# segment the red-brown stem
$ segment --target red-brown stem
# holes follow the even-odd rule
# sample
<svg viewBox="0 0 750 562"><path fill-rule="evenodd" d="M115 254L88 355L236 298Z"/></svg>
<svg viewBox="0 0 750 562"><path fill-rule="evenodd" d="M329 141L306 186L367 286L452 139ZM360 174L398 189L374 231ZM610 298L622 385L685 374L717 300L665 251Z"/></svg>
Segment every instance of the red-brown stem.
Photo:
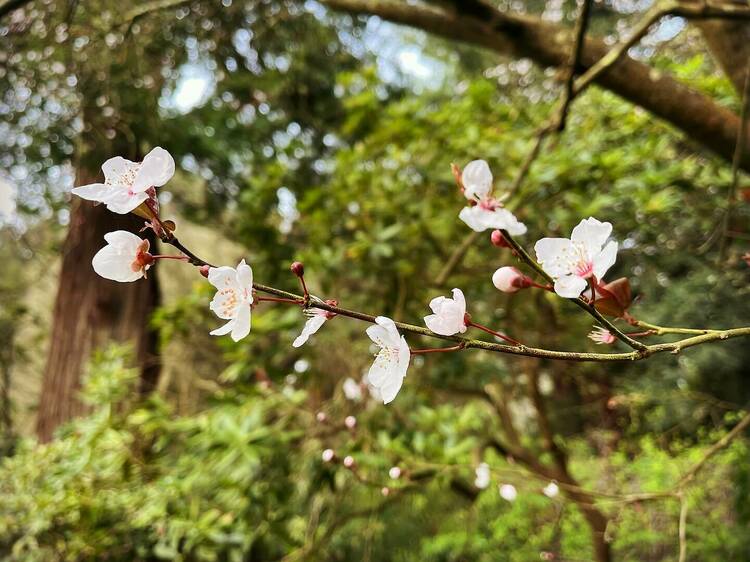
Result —
<svg viewBox="0 0 750 562"><path fill-rule="evenodd" d="M300 300L286 298L270 297L256 297L254 302L272 302L287 303L299 305L303 304L304 301Z"/></svg>
<svg viewBox="0 0 750 562"><path fill-rule="evenodd" d="M514 339L499 332L494 331L487 327L476 323L470 320L465 324L470 327L474 327L481 330L500 338L503 340L518 346L522 345L520 342Z"/></svg>
<svg viewBox="0 0 750 562"><path fill-rule="evenodd" d="M656 334L656 331L652 330L645 330L647 331L629 333L625 334L631 337L643 337L650 336Z"/></svg>
<svg viewBox="0 0 750 562"><path fill-rule="evenodd" d="M548 284L546 285L542 285L532 280L530 281L529 282L531 287L539 288L548 291L553 291L554 289L553 285Z"/></svg>
<svg viewBox="0 0 750 562"><path fill-rule="evenodd" d="M167 259L185 261L189 261L189 258L186 256L179 256L159 255L152 255L153 258L158 260L159 259Z"/></svg>
<svg viewBox="0 0 750 562"><path fill-rule="evenodd" d="M462 344L457 345L449 347L441 348L430 348L414 350L410 351L412 355L424 354L431 353L450 352L463 350L466 347Z"/></svg>
<svg viewBox="0 0 750 562"><path fill-rule="evenodd" d="M302 276L297 277L299 278L305 299L309 298L309 293L305 282L303 274Z"/></svg>

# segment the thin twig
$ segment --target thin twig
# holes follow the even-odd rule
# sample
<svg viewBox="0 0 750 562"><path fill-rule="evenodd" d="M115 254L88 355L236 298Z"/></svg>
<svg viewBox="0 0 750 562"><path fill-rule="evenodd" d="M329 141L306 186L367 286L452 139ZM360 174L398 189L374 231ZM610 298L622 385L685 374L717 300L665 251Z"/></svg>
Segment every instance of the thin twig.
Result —
<svg viewBox="0 0 750 562"><path fill-rule="evenodd" d="M720 263L724 260L726 252L728 238L727 233L730 226L732 212L735 202L740 173L740 165L745 149L748 125L748 116L750 101L750 58L747 63L743 90L740 120L740 126L738 133L732 165L732 181L727 196L727 207L724 215L723 224L721 231L719 254L718 258Z"/></svg>
<svg viewBox="0 0 750 562"><path fill-rule="evenodd" d="M627 353L593 353L560 351L529 347L524 345L508 345L457 336L444 336L422 327L401 322L395 322L396 327L405 332L458 343L469 349L477 349L513 355L582 362L609 362L642 360L656 353L670 352L677 353L684 349L705 343L739 337L750 336L750 327L738 328L708 333L670 343L647 345L630 338L615 327L591 306L580 298L571 300L593 316L616 336L625 342L632 341L634 351ZM372 323L376 322L376 316L344 308L316 300L310 300L306 306L328 311L339 315ZM173 245L185 254L193 265L214 267L197 256L189 250L172 235L162 237L163 242ZM257 291L305 303L304 296L254 282L253 287ZM512 247L516 248L527 263L546 279L551 280L543 270L507 232L502 232Z"/></svg>
<svg viewBox="0 0 750 562"><path fill-rule="evenodd" d="M678 531L679 545L679 555L678 562L686 562L687 542L686 531L688 507L687 494L683 491L679 494L680 504L680 510Z"/></svg>

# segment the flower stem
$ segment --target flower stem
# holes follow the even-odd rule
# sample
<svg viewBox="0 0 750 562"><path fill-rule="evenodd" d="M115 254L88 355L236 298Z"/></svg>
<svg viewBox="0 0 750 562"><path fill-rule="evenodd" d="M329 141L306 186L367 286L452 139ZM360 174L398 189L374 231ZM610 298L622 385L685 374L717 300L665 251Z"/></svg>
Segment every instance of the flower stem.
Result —
<svg viewBox="0 0 750 562"><path fill-rule="evenodd" d="M461 343L455 346L440 348L430 348L414 350L410 351L412 355L425 354L431 353L450 352L463 350L465 348L465 344Z"/></svg>
<svg viewBox="0 0 750 562"><path fill-rule="evenodd" d="M518 346L522 345L520 342L514 339L499 332L493 330L485 326L481 325L469 320L466 325L472 327L479 329L502 339L503 340Z"/></svg>
<svg viewBox="0 0 750 562"><path fill-rule="evenodd" d="M153 258L158 260L159 259L175 260L184 261L188 261L191 259L187 256L180 256L160 255L152 255Z"/></svg>
<svg viewBox="0 0 750 562"><path fill-rule="evenodd" d="M286 298L272 297L256 297L255 300L257 302L273 302L294 304L298 305L303 304L304 301L299 299Z"/></svg>

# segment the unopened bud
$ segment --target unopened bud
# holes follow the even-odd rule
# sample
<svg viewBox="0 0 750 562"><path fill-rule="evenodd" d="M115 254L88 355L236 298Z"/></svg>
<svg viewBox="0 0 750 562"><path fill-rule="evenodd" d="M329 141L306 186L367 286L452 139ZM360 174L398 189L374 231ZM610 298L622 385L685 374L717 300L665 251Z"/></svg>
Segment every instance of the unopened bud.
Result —
<svg viewBox="0 0 750 562"><path fill-rule="evenodd" d="M401 470L398 466L394 466L390 468L389 473L389 477L394 480L399 478L401 475Z"/></svg>
<svg viewBox="0 0 750 562"><path fill-rule="evenodd" d="M200 274L206 278L209 278L210 266L206 265L202 265L199 269Z"/></svg>
<svg viewBox="0 0 750 562"><path fill-rule="evenodd" d="M511 266L506 266L498 269L492 276L492 281L495 287L502 292L511 293L515 293L521 289L530 287L533 281L516 268Z"/></svg>
<svg viewBox="0 0 750 562"><path fill-rule="evenodd" d="M498 247L502 247L506 248L510 246L504 236L500 230L493 230L490 239L492 244Z"/></svg>
<svg viewBox="0 0 750 562"><path fill-rule="evenodd" d="M354 429L356 426L357 422L356 417L352 416L347 416L344 421L345 426L349 429Z"/></svg>
<svg viewBox="0 0 750 562"><path fill-rule="evenodd" d="M290 269L297 277L303 277L304 275L304 264L298 261L296 261L291 264Z"/></svg>
<svg viewBox="0 0 750 562"><path fill-rule="evenodd" d="M316 416L316 420L320 423L324 423L328 420L326 413L321 411L322 412L317 412Z"/></svg>
<svg viewBox="0 0 750 562"><path fill-rule="evenodd" d="M381 488L381 494L385 497L386 497L390 494L390 490L388 487L385 487Z"/></svg>
<svg viewBox="0 0 750 562"><path fill-rule="evenodd" d="M330 448L323 451L321 457L323 461L324 462L328 463L332 461L335 457L335 452L331 449Z"/></svg>
<svg viewBox="0 0 750 562"><path fill-rule="evenodd" d="M354 458L351 456L346 456L343 461L343 463L345 467L350 469L354 468L356 463L355 462Z"/></svg>

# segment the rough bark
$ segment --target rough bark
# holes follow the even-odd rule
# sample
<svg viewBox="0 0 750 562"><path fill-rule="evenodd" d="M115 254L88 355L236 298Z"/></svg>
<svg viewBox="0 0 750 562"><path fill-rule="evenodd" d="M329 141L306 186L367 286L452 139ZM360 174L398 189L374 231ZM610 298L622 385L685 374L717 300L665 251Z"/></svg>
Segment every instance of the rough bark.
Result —
<svg viewBox="0 0 750 562"><path fill-rule="evenodd" d="M94 350L112 341L133 343L137 361L142 371L142 387L147 390L155 385L159 371L156 334L148 326L148 317L160 301L155 269L150 270L148 280L131 283L117 283L101 278L94 273L91 266L91 258L104 244L103 237L106 232L123 228L136 233L144 221L132 215L116 215L101 207L74 197L68 234L62 249L62 263L56 300L49 353L43 381L37 420L37 434L41 441L48 441L59 424L84 413L86 408L77 397L86 363ZM98 175L88 170L79 170L77 186L98 180Z"/></svg>
<svg viewBox="0 0 750 562"><path fill-rule="evenodd" d="M696 20L694 23L700 30L713 57L733 84L738 94L743 91L745 75L750 61L750 22L744 21L712 20ZM748 5L743 2L734 2L739 5Z"/></svg>
<svg viewBox="0 0 750 562"><path fill-rule="evenodd" d="M473 0L457 3L454 11L423 7L385 0L322 0L323 3L334 9L356 14L375 15L392 22L411 26L443 37L484 47L505 55L528 58L544 67L564 67L568 60L573 39L571 29L531 17L504 13L483 2ZM739 117L707 96L682 84L666 73L658 71L629 57L625 56L597 78L596 83L672 124L697 143L731 162L740 123ZM588 36L586 40L578 73L584 72L610 50L603 40ZM746 152L742 160L742 167L750 172L750 153Z"/></svg>

